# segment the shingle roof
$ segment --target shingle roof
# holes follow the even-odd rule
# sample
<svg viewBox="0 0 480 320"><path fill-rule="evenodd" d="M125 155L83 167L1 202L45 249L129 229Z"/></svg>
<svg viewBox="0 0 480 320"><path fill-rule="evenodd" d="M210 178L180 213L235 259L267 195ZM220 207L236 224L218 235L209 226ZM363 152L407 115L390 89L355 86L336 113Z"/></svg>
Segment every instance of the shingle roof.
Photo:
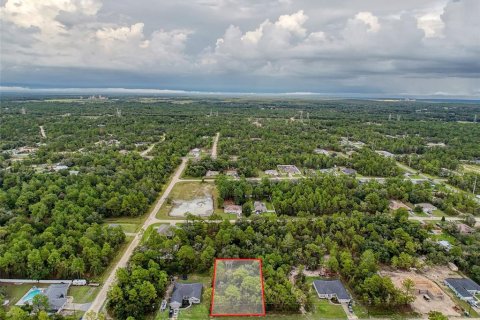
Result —
<svg viewBox="0 0 480 320"><path fill-rule="evenodd" d="M165 235L169 236L173 234L173 232L170 225L167 224L163 224L156 228L157 233L163 235Z"/></svg>
<svg viewBox="0 0 480 320"><path fill-rule="evenodd" d="M316 290L318 294L336 294L337 298L340 299L351 299L351 297L348 293L340 280L314 280L313 285Z"/></svg>
<svg viewBox="0 0 480 320"><path fill-rule="evenodd" d="M447 283L452 287L462 296L466 298L473 297L473 295L468 291L480 291L480 285L479 285L472 280L468 278L448 278L444 280Z"/></svg>
<svg viewBox="0 0 480 320"><path fill-rule="evenodd" d="M54 310L58 310L62 308L66 302L67 300L67 293L69 286L69 284L52 284L45 290L44 294L47 296L50 307L50 309Z"/></svg>
<svg viewBox="0 0 480 320"><path fill-rule="evenodd" d="M182 303L183 299L186 298L186 299L194 297L200 300L201 298L202 291L203 285L200 283L191 283L187 284L179 283L175 283L171 299L171 302L175 302Z"/></svg>

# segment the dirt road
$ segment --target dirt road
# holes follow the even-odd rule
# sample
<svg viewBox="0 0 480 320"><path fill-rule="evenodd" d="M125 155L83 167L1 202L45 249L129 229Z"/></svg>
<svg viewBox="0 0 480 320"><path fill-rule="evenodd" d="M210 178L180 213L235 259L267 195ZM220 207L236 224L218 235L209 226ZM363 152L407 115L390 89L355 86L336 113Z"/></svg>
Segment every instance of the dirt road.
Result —
<svg viewBox="0 0 480 320"><path fill-rule="evenodd" d="M141 156L144 157L148 155L148 153L150 153L155 146L155 144L150 145L146 150L145 150L141 152L140 153Z"/></svg>
<svg viewBox="0 0 480 320"><path fill-rule="evenodd" d="M213 144L211 157L212 159L216 159L217 157L217 147L220 134L218 131L217 133L214 140Z"/></svg>
<svg viewBox="0 0 480 320"><path fill-rule="evenodd" d="M114 283L116 279L116 273L118 269L126 266L134 250L140 243L142 232L138 232L117 264L115 265L110 274L104 283L100 291L91 305L88 311L92 311L98 313L102 308L107 298L107 294L109 289ZM155 218L156 214L167 198L174 186L178 182L187 162L187 158L182 158L182 162L176 171L170 182L167 186L162 195L157 201L155 205L151 210L148 217L145 221L141 229L145 231L147 227L159 221Z"/></svg>
<svg viewBox="0 0 480 320"><path fill-rule="evenodd" d="M39 126L41 135L45 140L47 138L46 135L45 131L43 126Z"/></svg>

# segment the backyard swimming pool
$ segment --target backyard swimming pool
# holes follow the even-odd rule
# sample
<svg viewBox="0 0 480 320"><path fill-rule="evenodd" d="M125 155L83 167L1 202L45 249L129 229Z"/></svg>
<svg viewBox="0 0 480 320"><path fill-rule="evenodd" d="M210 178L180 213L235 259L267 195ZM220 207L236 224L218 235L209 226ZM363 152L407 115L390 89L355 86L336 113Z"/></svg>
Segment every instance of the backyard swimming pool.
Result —
<svg viewBox="0 0 480 320"><path fill-rule="evenodd" d="M30 303L35 296L39 294L43 293L43 289L37 288L38 287L33 287L15 304L18 305L23 305L27 303Z"/></svg>

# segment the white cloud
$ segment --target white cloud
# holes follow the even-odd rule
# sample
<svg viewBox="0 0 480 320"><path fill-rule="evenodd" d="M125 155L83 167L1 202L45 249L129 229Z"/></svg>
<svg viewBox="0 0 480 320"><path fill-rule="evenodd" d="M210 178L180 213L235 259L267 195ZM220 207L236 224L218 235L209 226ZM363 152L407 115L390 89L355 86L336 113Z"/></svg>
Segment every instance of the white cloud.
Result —
<svg viewBox="0 0 480 320"><path fill-rule="evenodd" d="M462 86L471 92L478 92L480 73L480 18L480 0L424 0L405 0L393 3L380 0L346 0L340 4L325 0L298 1L280 0L206 0L188 1L147 0L133 4L124 0L5 0L0 10L0 18L2 25L1 70L20 75L19 70L33 70L37 68L71 68L124 71L141 76L148 74L161 76L179 74L191 77L201 75L207 82L215 76L222 76L240 82L246 77L290 84L304 83L312 86L330 83L332 87L345 85L365 88L371 86L385 90L390 86L436 91L448 91L447 81L456 81L458 91Z"/></svg>
<svg viewBox="0 0 480 320"><path fill-rule="evenodd" d="M307 21L308 17L304 14L303 10L301 10L291 15L282 15L279 17L277 22L275 22L275 26L285 29L295 34L300 36L304 36L307 30L302 25Z"/></svg>
<svg viewBox="0 0 480 320"><path fill-rule="evenodd" d="M380 28L379 19L370 12L359 12L355 17L355 19L364 23L368 26L368 32L378 32Z"/></svg>
<svg viewBox="0 0 480 320"><path fill-rule="evenodd" d="M61 12L65 12L89 15L95 15L102 5L97 1L90 0L8 0L0 10L0 16L3 21L8 21L22 28L29 28L33 27L39 29L41 33L49 35L65 31L65 26L55 19Z"/></svg>

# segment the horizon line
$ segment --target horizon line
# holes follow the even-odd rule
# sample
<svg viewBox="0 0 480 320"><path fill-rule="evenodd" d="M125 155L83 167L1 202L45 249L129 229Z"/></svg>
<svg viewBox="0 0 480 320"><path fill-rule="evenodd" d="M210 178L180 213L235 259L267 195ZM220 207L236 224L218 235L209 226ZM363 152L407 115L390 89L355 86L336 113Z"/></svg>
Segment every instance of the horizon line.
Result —
<svg viewBox="0 0 480 320"><path fill-rule="evenodd" d="M123 95L127 94L140 95L195 95L220 96L224 95L229 96L277 96L300 97L322 97L332 99L339 98L343 99L350 98L377 99L382 99L386 100L393 99L397 100L408 99L428 99L447 100L451 99L466 100L480 100L480 95L476 96L438 92L425 94L413 93L370 93L348 92L341 93L325 92L298 91L286 92L264 92L234 91L211 91L175 89L141 88L107 87L79 87L57 88L38 88L23 86L4 86L0 85L0 96L3 94L22 94L20 93L32 94L36 93L41 94L77 95L84 94L92 94Z"/></svg>

